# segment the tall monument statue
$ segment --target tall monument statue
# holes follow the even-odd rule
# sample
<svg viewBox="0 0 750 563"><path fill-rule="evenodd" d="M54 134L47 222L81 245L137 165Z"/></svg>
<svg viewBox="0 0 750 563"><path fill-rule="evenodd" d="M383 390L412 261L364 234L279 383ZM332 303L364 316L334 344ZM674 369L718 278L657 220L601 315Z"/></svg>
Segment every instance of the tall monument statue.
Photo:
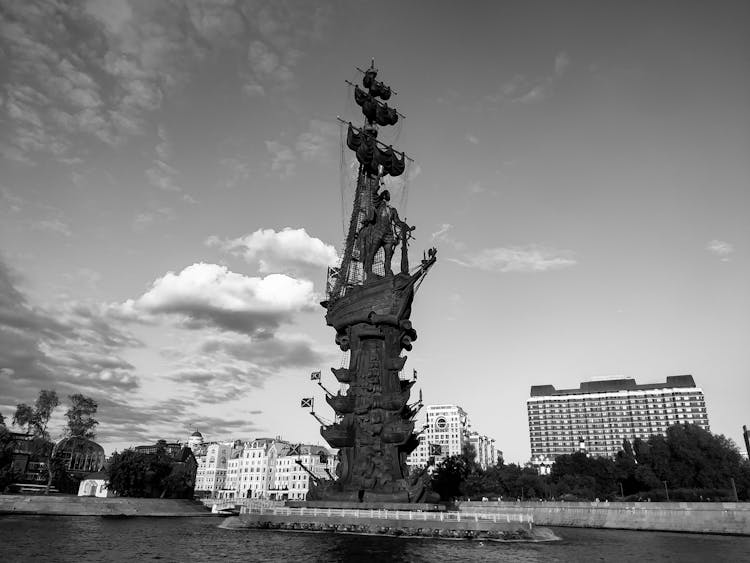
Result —
<svg viewBox="0 0 750 563"><path fill-rule="evenodd" d="M335 329L335 340L340 349L349 352L349 366L331 369L343 389L336 394L327 393L326 400L335 413L335 422L321 426L321 433L330 446L339 450L336 480L317 482L310 490L308 500L411 503L434 502L438 497L426 489L423 474L410 475L405 459L420 443L414 428L414 418L421 403L409 404L410 391L415 381L400 377L407 358L401 352L410 350L417 335L410 318L415 291L436 260L436 249L430 248L416 267L410 270L407 245L414 227L404 222L391 204L389 191L383 188L383 177L402 175L408 156L378 141L378 128L396 124L401 114L384 102L391 97L392 89L379 81L374 64L363 72L362 88L354 84L354 96L365 118L362 128L348 123L346 146L355 152L359 167L352 212L340 266L329 270L325 316L327 324ZM391 262L399 246L401 250L399 273L394 273Z"/></svg>

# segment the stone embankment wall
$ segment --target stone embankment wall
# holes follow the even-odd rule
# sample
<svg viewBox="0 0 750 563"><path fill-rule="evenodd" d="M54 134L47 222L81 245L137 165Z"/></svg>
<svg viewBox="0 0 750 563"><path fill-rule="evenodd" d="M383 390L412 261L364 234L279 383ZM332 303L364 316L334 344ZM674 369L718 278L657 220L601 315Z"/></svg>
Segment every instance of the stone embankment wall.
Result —
<svg viewBox="0 0 750 563"><path fill-rule="evenodd" d="M535 526L583 527L704 533L750 535L750 503L622 502L462 502L458 507L461 513L486 513L521 514L532 515Z"/></svg>
<svg viewBox="0 0 750 563"><path fill-rule="evenodd" d="M174 499L156 499L116 497L106 498L67 496L23 495L0 495L0 514L47 515L126 517L132 516L167 517L182 517L211 516L210 510L198 502L190 500Z"/></svg>

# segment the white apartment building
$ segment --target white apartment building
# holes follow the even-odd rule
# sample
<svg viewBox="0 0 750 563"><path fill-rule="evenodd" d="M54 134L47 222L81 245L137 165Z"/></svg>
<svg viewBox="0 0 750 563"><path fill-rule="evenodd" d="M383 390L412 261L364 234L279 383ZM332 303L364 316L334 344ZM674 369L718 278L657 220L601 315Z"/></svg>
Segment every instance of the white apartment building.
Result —
<svg viewBox="0 0 750 563"><path fill-rule="evenodd" d="M477 454L477 462L485 468L489 465L494 465L496 460L494 440L471 430L468 415L460 406L444 404L425 406L418 417L415 428L425 428L420 435L420 445L407 457L407 464L411 467L423 467L432 461L438 463L446 457L461 454L465 444L473 443Z"/></svg>
<svg viewBox="0 0 750 563"><path fill-rule="evenodd" d="M331 479L335 474L336 458L326 447L291 443L278 438L259 438L249 442L234 442L212 443L206 446L206 455L200 458L196 483L196 495L212 498L240 498L304 500L310 487L310 475L295 461L298 460L318 478Z"/></svg>
<svg viewBox="0 0 750 563"><path fill-rule="evenodd" d="M556 456L582 450L594 456L615 456L622 446L623 440L646 439L653 434L665 434L668 427L677 423L694 423L709 431L709 426L704 396L691 375L668 376L665 382L652 384L637 384L633 378L602 378L581 383L579 388L558 390L552 385L533 386L527 404L532 463L542 468L550 466Z"/></svg>
<svg viewBox="0 0 750 563"><path fill-rule="evenodd" d="M272 488L267 492L268 498L280 500L304 500L310 488L312 478L310 473L321 479L331 479L335 478L336 457L324 447L308 445L295 445L284 455L277 457L275 479ZM304 469L300 464L304 464Z"/></svg>
<svg viewBox="0 0 750 563"><path fill-rule="evenodd" d="M473 447L476 453L476 462L484 471L488 467L496 464L497 460L497 453L495 447L495 440L484 435L482 435L475 431L470 431L468 437L468 441Z"/></svg>
<svg viewBox="0 0 750 563"><path fill-rule="evenodd" d="M220 442L202 445L205 453L195 458L198 463L196 478L195 492L196 496L211 498L216 496L217 492L225 488L225 484L228 464L235 446L234 442Z"/></svg>

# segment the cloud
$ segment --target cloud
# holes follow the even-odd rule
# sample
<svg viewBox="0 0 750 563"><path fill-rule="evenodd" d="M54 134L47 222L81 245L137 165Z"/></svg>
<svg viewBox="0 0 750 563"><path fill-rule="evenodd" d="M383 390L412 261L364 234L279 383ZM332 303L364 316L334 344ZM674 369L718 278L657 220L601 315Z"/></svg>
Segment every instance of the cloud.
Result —
<svg viewBox="0 0 750 563"><path fill-rule="evenodd" d="M478 138L472 134L467 134L465 138L469 143L477 145L480 142Z"/></svg>
<svg viewBox="0 0 750 563"><path fill-rule="evenodd" d="M450 234L453 229L453 225L446 223L441 225L440 229L431 235L432 240L436 243L446 243L458 250L461 250L466 246L457 240Z"/></svg>
<svg viewBox="0 0 750 563"><path fill-rule="evenodd" d="M468 254L462 259L450 259L454 262L466 267L493 272L542 272L570 267L577 263L570 251L562 251L545 248L535 245L524 247L504 247L484 249L478 252Z"/></svg>
<svg viewBox="0 0 750 563"><path fill-rule="evenodd" d="M75 302L58 304L54 307L33 306L17 287L19 278L13 274L4 261L0 260L0 397L12 402L29 400L39 389L53 387L65 392L87 392L101 390L122 392L134 390L140 384L132 366L119 355L125 350L142 346L141 342L122 328L117 326L115 319L108 317L104 309Z"/></svg>
<svg viewBox="0 0 750 563"><path fill-rule="evenodd" d="M265 141L266 147L272 157L271 170L279 174L283 178L289 177L295 173L297 164L300 159L309 162L316 162L320 164L331 164L334 160L334 155L338 145L339 126L329 122L314 119L309 122L308 130L301 133L297 136L293 148L278 141Z"/></svg>
<svg viewBox="0 0 750 563"><path fill-rule="evenodd" d="M230 188L235 188L243 184L249 179L251 170L249 164L233 157L220 159L220 165L226 176L225 187Z"/></svg>
<svg viewBox="0 0 750 563"><path fill-rule="evenodd" d="M515 75L510 79L503 83L498 94L492 96L488 96L488 100L494 102L514 102L524 104L534 104L549 98L553 93L557 83L564 75L572 63L571 58L564 52L560 52L555 56L553 72L547 75L533 78L520 74Z"/></svg>
<svg viewBox="0 0 750 563"><path fill-rule="evenodd" d="M152 161L152 166L146 170L146 175L151 185L165 191L177 192L181 192L182 188L177 184L176 179L180 172L168 163L172 156L173 150L165 130L163 126L159 126L157 131L159 142L154 149L158 157Z"/></svg>
<svg viewBox="0 0 750 563"><path fill-rule="evenodd" d="M733 245L725 241L714 239L707 244L706 249L713 254L719 257L721 261L726 262L730 261L730 257L734 250Z"/></svg>
<svg viewBox="0 0 750 563"><path fill-rule="evenodd" d="M296 167L296 158L291 148L276 141L265 141L266 148L272 157L271 170L278 173L283 179L293 175Z"/></svg>
<svg viewBox="0 0 750 563"><path fill-rule="evenodd" d="M310 121L308 131L300 134L296 141L295 148L304 160L309 161L327 162L331 160L334 148L337 147L339 134L339 127L335 124L315 119Z"/></svg>
<svg viewBox="0 0 750 563"><path fill-rule="evenodd" d="M210 246L215 246L226 252L244 257L248 262L258 261L260 273L298 272L310 268L322 269L337 264L338 258L335 248L325 243L319 239L308 235L305 229L293 229L288 227L278 232L272 229L260 229L248 235L234 239L223 240L216 237L211 237L205 242Z"/></svg>
<svg viewBox="0 0 750 563"><path fill-rule="evenodd" d="M45 220L34 222L31 226L37 230L46 231L68 237L72 236L69 225L59 219L53 219L49 220Z"/></svg>
<svg viewBox="0 0 750 563"><path fill-rule="evenodd" d="M152 205L150 209L141 212L136 215L133 221L133 228L137 231L142 231L152 224L158 221L170 221L176 219L176 214L173 208L164 206Z"/></svg>
<svg viewBox="0 0 750 563"><path fill-rule="evenodd" d="M237 85L250 95L264 95L277 91L284 92L296 86L294 73L310 44L322 39L334 7L313 4L264 1L250 3L239 0L194 0L180 4L157 2L128 2L124 0L91 0L84 2L49 2L30 0L5 4L0 19L0 50L3 60L3 96L0 100L0 118L5 122L0 137L0 155L30 165L43 155L51 155L59 161L73 161L91 147L81 136L90 136L98 142L115 146L146 131L152 113L161 108L165 97L178 92L202 66L246 54Z"/></svg>
<svg viewBox="0 0 750 563"><path fill-rule="evenodd" d="M556 76L562 76L570 65L571 61L570 57L565 52L561 52L556 55L554 68Z"/></svg>
<svg viewBox="0 0 750 563"><path fill-rule="evenodd" d="M136 314L177 316L183 318L185 327L190 328L216 327L220 329L247 334L258 334L271 333L283 323L290 323L296 313L313 308L317 301L312 282L280 274L272 274L263 278L251 277L229 271L226 267L213 264L196 263L177 273L170 272L155 281L147 292L136 300L128 300L119 307L123 315Z"/></svg>

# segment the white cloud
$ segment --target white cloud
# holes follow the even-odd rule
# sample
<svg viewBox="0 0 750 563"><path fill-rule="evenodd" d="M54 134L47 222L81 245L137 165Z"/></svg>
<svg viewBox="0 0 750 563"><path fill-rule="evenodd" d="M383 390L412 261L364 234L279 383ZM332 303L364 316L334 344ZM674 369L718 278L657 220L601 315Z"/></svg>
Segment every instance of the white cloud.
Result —
<svg viewBox="0 0 750 563"><path fill-rule="evenodd" d="M458 250L462 250L465 246L464 244L454 238L451 234L453 229L453 225L447 223L443 223L438 231L432 233L431 238L435 243L445 243Z"/></svg>
<svg viewBox="0 0 750 563"><path fill-rule="evenodd" d="M504 247L484 249L478 252L468 254L462 259L451 259L462 266L493 272L541 272L573 266L577 263L570 251L563 251L546 248L535 245L524 247Z"/></svg>
<svg viewBox="0 0 750 563"><path fill-rule="evenodd" d="M728 242L716 239L714 239L707 244L706 249L715 255L719 257L721 261L726 262L730 261L730 256L734 251L733 245Z"/></svg>
<svg viewBox="0 0 750 563"><path fill-rule="evenodd" d="M467 134L465 138L469 142L476 145L480 142L478 138L472 134Z"/></svg>
<svg viewBox="0 0 750 563"><path fill-rule="evenodd" d="M565 72L571 63L570 57L565 52L561 52L556 55L554 68L556 76L562 76Z"/></svg>
<svg viewBox="0 0 750 563"><path fill-rule="evenodd" d="M272 171L277 172L283 179L294 174L296 166L296 158L291 148L277 141L265 141L266 147L272 157L271 167Z"/></svg>
<svg viewBox="0 0 750 563"><path fill-rule="evenodd" d="M34 229L46 231L62 235L66 237L71 237L72 233L68 224L58 219L53 219L49 220L44 220L33 223L32 226Z"/></svg>
<svg viewBox="0 0 750 563"><path fill-rule="evenodd" d="M524 75L518 74L504 83L501 87L499 95L487 97L492 101L508 101L526 104L538 103L550 97L553 93L556 83L561 80L571 63L570 57L564 52L559 52L556 56L554 62L554 71L549 75L530 78Z"/></svg>
<svg viewBox="0 0 750 563"><path fill-rule="evenodd" d="M227 252L242 256L250 262L258 261L260 273L281 272L292 272L307 268L323 268L337 264L338 257L334 247L325 243L319 239L308 235L305 229L296 229L286 228L279 232L272 229L260 229L243 237L227 240L222 240L217 237L210 237L206 242L211 246L216 246Z"/></svg>
<svg viewBox="0 0 750 563"><path fill-rule="evenodd" d="M165 314L183 317L188 328L200 328L208 326L248 334L260 334L274 331L280 324L291 322L295 313L312 308L317 301L312 282L293 278L282 274L271 274L262 278L250 277L230 271L225 267L214 264L196 263L178 273L170 272L154 281L151 288L137 300L129 300L119 306L124 316L132 315L133 311L153 315Z"/></svg>
<svg viewBox="0 0 750 563"><path fill-rule="evenodd" d="M296 150L304 160L325 162L332 158L333 151L338 141L339 129L335 124L315 119L310 121L309 130L300 134L297 139L295 146Z"/></svg>

